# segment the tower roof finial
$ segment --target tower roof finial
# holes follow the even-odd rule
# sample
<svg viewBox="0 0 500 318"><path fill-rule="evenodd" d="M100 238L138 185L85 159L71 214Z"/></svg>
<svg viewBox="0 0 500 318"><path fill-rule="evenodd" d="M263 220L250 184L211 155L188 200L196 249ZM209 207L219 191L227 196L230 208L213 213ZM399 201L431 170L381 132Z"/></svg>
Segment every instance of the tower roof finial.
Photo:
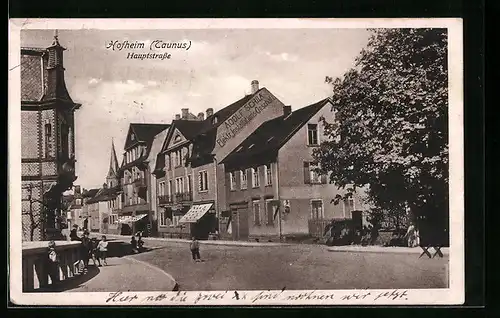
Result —
<svg viewBox="0 0 500 318"><path fill-rule="evenodd" d="M54 31L54 40L52 44L53 45L61 46L60 45L58 39L58 31L56 28Z"/></svg>

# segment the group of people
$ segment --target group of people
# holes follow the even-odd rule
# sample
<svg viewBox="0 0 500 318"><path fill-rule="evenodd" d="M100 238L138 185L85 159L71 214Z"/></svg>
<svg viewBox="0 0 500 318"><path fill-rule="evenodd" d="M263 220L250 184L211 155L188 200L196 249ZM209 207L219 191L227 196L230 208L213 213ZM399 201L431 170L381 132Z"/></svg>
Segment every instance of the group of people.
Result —
<svg viewBox="0 0 500 318"><path fill-rule="evenodd" d="M86 273L87 272L89 263L91 258L93 261L93 265L98 266L107 265L108 242L104 234L99 241L95 237L91 239L89 237L89 230L84 230L82 237L78 237L77 231L79 226L75 225L70 233L70 237L71 241L81 241L80 250L80 256L83 267L83 272Z"/></svg>
<svg viewBox="0 0 500 318"><path fill-rule="evenodd" d="M135 235L131 237L131 241L130 241L132 248L132 252L135 253L139 253L143 251L144 242L142 238L142 231L138 231Z"/></svg>

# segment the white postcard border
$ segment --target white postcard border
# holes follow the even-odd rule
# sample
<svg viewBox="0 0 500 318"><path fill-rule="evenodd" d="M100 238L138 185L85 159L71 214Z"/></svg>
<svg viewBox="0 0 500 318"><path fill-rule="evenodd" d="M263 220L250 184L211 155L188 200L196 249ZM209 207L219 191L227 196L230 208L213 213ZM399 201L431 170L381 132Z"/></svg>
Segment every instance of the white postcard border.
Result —
<svg viewBox="0 0 500 318"><path fill-rule="evenodd" d="M326 305L461 305L465 299L464 220L463 102L463 20L455 18L419 19L295 19L92 19L11 19L9 25L9 86L8 175L9 247L10 264L8 271L10 278L10 296L13 303L22 305L182 305ZM237 294L248 294L248 299L234 299L234 291L196 291L179 293L175 292L126 292L118 297L138 296L130 301L106 302L110 297L110 293L22 293L22 283L21 230L21 207L20 84L20 30L25 29L104 29L108 30L141 29L218 29L231 28L246 29L331 28L403 28L439 27L448 29L449 49L448 61L449 79L449 152L450 229L449 288L443 289L378 290L240 291ZM341 298L353 294L371 293L363 298L351 298L347 300ZM376 297L385 293L395 293L405 293L396 299L386 296ZM171 298L177 295L185 295L186 301L176 301ZM294 299L297 295L311 293L308 299ZM208 300L208 295L225 294ZM155 296L161 296L159 301L150 301ZM195 301L200 294L204 295L201 300ZM251 300L260 293L260 299Z"/></svg>

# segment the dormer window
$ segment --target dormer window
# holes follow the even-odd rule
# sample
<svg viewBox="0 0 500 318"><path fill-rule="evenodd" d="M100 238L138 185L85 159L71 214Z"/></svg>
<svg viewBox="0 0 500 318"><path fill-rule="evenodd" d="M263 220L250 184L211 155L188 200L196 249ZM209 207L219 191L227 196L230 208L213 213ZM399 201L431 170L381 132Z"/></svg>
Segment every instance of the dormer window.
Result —
<svg viewBox="0 0 500 318"><path fill-rule="evenodd" d="M181 141L181 136L180 135L176 135L174 138L174 143L177 143Z"/></svg>

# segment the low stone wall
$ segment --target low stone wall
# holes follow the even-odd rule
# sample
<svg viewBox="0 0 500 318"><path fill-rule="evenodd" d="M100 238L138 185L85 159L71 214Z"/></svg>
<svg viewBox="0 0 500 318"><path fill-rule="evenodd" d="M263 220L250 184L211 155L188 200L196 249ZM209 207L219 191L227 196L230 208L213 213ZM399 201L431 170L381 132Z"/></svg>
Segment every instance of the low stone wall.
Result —
<svg viewBox="0 0 500 318"><path fill-rule="evenodd" d="M50 269L48 257L48 241L38 241L36 242L23 242L22 247L22 278L23 292L31 292L54 284L49 274ZM58 274L61 281L69 279L80 273L79 272L78 263L80 259L79 249L80 247L80 242L56 241L56 245L55 249L59 256Z"/></svg>

